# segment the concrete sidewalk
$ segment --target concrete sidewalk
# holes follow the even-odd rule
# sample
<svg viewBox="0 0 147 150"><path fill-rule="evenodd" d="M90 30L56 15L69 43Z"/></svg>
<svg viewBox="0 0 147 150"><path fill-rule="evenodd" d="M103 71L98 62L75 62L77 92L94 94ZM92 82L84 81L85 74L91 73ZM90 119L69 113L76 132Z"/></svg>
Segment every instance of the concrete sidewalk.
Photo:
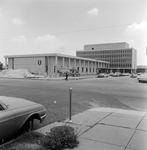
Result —
<svg viewBox="0 0 147 150"><path fill-rule="evenodd" d="M78 138L80 143L77 148L74 148L74 150L147 150L147 112L134 111L130 110L115 109L109 108L94 108L86 111L82 113L72 116L72 122L68 122L68 120L65 120L65 122L59 122L51 124L40 129L38 131L44 134L46 134L46 132L49 132L51 128L55 126L59 126L65 124L69 125L75 128L75 130L78 134ZM71 149L67 149L65 150L69 150Z"/></svg>
<svg viewBox="0 0 147 150"><path fill-rule="evenodd" d="M78 77L70 76L69 75L68 80L79 80L84 79L95 78L98 76L96 75L83 75ZM61 80L65 80L65 77L51 77L53 78L49 77L44 77L46 78L30 78L28 79L35 80L43 80L54 81L58 80L56 81Z"/></svg>

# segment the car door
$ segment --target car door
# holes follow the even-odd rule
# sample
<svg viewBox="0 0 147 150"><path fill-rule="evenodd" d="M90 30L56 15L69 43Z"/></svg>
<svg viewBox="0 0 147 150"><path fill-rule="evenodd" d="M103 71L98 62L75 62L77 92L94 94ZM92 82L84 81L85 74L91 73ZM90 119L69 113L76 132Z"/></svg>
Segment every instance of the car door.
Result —
<svg viewBox="0 0 147 150"><path fill-rule="evenodd" d="M8 138L12 136L13 135L14 123L14 115L12 111L8 109L2 109L1 103L0 105L0 139Z"/></svg>

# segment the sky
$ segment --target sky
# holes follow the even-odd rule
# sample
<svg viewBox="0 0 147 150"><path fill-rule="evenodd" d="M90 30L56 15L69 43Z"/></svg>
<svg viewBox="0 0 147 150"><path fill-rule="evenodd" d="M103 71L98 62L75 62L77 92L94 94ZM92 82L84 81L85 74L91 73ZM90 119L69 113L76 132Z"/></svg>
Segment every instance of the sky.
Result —
<svg viewBox="0 0 147 150"><path fill-rule="evenodd" d="M147 0L0 0L0 60L5 66L5 61L4 56L7 55L39 54L48 53L58 53L72 55L76 56L76 50L84 50L84 45L91 44L109 43L122 42L127 42L130 46L137 50L137 65L147 65L147 54L146 50L147 44Z"/></svg>

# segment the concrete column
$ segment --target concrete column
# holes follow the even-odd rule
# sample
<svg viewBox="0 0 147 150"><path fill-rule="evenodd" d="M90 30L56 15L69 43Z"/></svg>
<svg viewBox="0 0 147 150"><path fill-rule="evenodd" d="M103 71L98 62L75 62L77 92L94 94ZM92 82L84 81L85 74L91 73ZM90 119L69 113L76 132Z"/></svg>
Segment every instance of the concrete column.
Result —
<svg viewBox="0 0 147 150"><path fill-rule="evenodd" d="M74 59L74 66L76 69L76 59Z"/></svg>
<svg viewBox="0 0 147 150"><path fill-rule="evenodd" d="M96 65L97 71L96 73L99 73L99 62L97 62L97 67Z"/></svg>
<svg viewBox="0 0 147 150"><path fill-rule="evenodd" d="M84 59L84 74L86 72L85 61Z"/></svg>
<svg viewBox="0 0 147 150"><path fill-rule="evenodd" d="M71 59L69 57L69 64L68 62L69 69L71 64Z"/></svg>
<svg viewBox="0 0 147 150"><path fill-rule="evenodd" d="M88 72L86 73L89 73L89 60L88 62L88 66L87 69L88 67Z"/></svg>
<svg viewBox="0 0 147 150"><path fill-rule="evenodd" d="M5 58L5 69L8 69L7 64L7 58Z"/></svg>
<svg viewBox="0 0 147 150"><path fill-rule="evenodd" d="M96 63L95 61L94 73L96 73L96 67L97 69L96 64Z"/></svg>
<svg viewBox="0 0 147 150"><path fill-rule="evenodd" d="M91 62L92 66L91 64L91 73L93 73L93 62Z"/></svg>
<svg viewBox="0 0 147 150"><path fill-rule="evenodd" d="M81 60L79 60L79 73L81 73Z"/></svg>
<svg viewBox="0 0 147 150"><path fill-rule="evenodd" d="M97 68L99 68L100 64L100 62L96 62L99 64L97 64Z"/></svg>
<svg viewBox="0 0 147 150"><path fill-rule="evenodd" d="M63 68L64 66L65 62L64 64L65 60L63 56L62 61L63 66L62 64Z"/></svg>

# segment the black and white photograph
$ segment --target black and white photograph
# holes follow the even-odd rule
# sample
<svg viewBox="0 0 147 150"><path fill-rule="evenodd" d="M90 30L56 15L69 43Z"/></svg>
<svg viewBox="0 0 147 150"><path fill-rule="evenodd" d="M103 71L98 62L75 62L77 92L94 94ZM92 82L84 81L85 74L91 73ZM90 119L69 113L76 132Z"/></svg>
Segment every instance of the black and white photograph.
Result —
<svg viewBox="0 0 147 150"><path fill-rule="evenodd" d="M147 0L0 0L0 150L99 150L147 150Z"/></svg>

